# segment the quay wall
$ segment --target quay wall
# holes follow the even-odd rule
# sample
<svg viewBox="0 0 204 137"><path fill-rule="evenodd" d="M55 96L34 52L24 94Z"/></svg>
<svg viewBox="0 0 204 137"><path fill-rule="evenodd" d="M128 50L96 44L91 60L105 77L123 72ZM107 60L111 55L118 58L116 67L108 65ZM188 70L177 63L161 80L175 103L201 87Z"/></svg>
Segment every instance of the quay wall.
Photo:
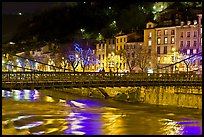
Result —
<svg viewBox="0 0 204 137"><path fill-rule="evenodd" d="M87 97L96 98L106 98L108 97L113 99L116 100L128 102L135 102L151 104L160 105L168 105L172 106L181 107L193 108L202 109L202 87L200 86L195 87L189 86L180 86L182 87L176 86L139 86L137 87L112 87L84 88L70 88L54 89L56 90L66 92L73 94L75 94Z"/></svg>

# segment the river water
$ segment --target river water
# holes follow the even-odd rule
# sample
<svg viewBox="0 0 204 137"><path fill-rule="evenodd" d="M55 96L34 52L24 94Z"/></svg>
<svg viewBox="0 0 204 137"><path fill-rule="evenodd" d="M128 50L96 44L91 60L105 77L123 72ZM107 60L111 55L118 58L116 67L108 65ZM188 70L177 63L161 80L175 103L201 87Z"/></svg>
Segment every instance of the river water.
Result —
<svg viewBox="0 0 204 137"><path fill-rule="evenodd" d="M11 134L22 135L26 134L35 135L45 134L54 135L134 135L202 135L202 110L186 108L179 108L167 106L160 106L144 104L134 104L116 101L109 99L104 100L102 99L98 99L88 98L62 92L49 90L15 90L11 91L2 90L2 135Z"/></svg>

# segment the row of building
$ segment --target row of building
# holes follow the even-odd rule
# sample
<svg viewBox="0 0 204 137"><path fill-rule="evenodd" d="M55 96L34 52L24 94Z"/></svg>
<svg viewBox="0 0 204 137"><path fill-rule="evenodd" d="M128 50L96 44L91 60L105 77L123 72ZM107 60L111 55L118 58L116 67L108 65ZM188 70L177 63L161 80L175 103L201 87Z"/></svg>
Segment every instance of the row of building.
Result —
<svg viewBox="0 0 204 137"><path fill-rule="evenodd" d="M82 65L85 61L78 59L78 63L76 62L72 64L66 60L69 58L66 54L61 54L62 50L57 52L57 46L52 44L35 51L30 51L29 55L36 61L33 66L37 69L43 71L56 71L56 66L58 71L63 71L67 69L66 71L73 71L73 67L76 67L74 71L82 71L95 72L103 69L107 72L165 72L179 72L194 71L200 73L202 72L202 14L197 14L197 19L192 20L180 21L180 25L177 18L174 24L171 20L167 21L159 22L151 21L146 24L146 28L144 30L144 35L139 34L138 32L134 32L127 34L120 33L113 38L109 38L99 42L95 44L95 48L92 49L92 54L93 52L95 58L99 60L98 62L88 64L84 70ZM74 50L68 53L74 53L76 61L80 56L78 51L78 53ZM21 56L26 53L20 53L16 55ZM195 55L197 55L192 58L185 60L185 59ZM31 67L28 61L27 68ZM9 58L5 55L3 59ZM20 63L16 62L18 66L20 66ZM179 15L175 14L176 18ZM84 53L88 50L83 50ZM21 68L16 68L17 71ZM185 61L181 61L184 59ZM89 59L85 60L88 61Z"/></svg>

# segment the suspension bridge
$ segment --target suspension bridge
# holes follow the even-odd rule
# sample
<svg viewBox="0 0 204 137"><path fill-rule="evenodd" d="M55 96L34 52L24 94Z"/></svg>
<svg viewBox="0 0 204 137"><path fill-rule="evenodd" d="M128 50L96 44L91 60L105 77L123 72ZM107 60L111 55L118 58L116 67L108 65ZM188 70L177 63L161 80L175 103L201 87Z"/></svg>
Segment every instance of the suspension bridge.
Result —
<svg viewBox="0 0 204 137"><path fill-rule="evenodd" d="M20 68L27 71L14 72L10 70L4 71L2 73L2 88L7 89L22 88L20 89L27 88L53 88L74 87L119 87L126 86L124 87L133 86L160 86L158 85L167 86L202 86L202 75L183 73L155 73L151 74L145 73L111 73L107 72L103 73L93 72L70 72L70 70L52 65L50 65L30 59L29 60L52 67L56 70L53 72L46 72L38 70L35 68L27 68L4 62L7 66L8 65L15 67ZM189 58L193 58L197 55L201 55L202 52L197 54L190 57ZM178 62L165 67L169 67L178 63L183 62L181 61ZM14 56L20 58L29 59L15 55ZM183 61L187 60L188 59L183 60Z"/></svg>

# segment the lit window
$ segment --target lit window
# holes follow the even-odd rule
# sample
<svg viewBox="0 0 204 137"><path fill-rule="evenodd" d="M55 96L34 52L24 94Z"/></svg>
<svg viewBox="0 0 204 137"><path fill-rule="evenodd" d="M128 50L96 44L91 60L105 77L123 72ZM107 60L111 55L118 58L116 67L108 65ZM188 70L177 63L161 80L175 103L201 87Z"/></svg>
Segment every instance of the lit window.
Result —
<svg viewBox="0 0 204 137"><path fill-rule="evenodd" d="M164 44L167 44L168 42L168 38L166 36L164 39Z"/></svg>
<svg viewBox="0 0 204 137"><path fill-rule="evenodd" d="M174 44L175 42L175 41L174 37L171 37L171 44Z"/></svg>
<svg viewBox="0 0 204 137"><path fill-rule="evenodd" d="M160 62L160 57L158 57L158 62Z"/></svg>
<svg viewBox="0 0 204 137"><path fill-rule="evenodd" d="M187 55L191 54L190 53L190 49L187 50Z"/></svg>
<svg viewBox="0 0 204 137"><path fill-rule="evenodd" d="M196 51L198 50L194 49L193 50L193 54L196 54Z"/></svg>
<svg viewBox="0 0 204 137"><path fill-rule="evenodd" d="M200 28L200 32L202 36L202 28Z"/></svg>
<svg viewBox="0 0 204 137"><path fill-rule="evenodd" d="M164 30L164 35L168 35L168 30Z"/></svg>
<svg viewBox="0 0 204 137"><path fill-rule="evenodd" d="M152 41L150 39L148 42L149 47L150 46L152 45Z"/></svg>
<svg viewBox="0 0 204 137"><path fill-rule="evenodd" d="M157 44L160 45L161 43L161 38L159 38L161 37L157 38Z"/></svg>
<svg viewBox="0 0 204 137"><path fill-rule="evenodd" d="M149 32L149 38L153 37L152 36L152 32Z"/></svg>
<svg viewBox="0 0 204 137"><path fill-rule="evenodd" d="M166 63L167 58L165 56L164 59L164 63Z"/></svg>

